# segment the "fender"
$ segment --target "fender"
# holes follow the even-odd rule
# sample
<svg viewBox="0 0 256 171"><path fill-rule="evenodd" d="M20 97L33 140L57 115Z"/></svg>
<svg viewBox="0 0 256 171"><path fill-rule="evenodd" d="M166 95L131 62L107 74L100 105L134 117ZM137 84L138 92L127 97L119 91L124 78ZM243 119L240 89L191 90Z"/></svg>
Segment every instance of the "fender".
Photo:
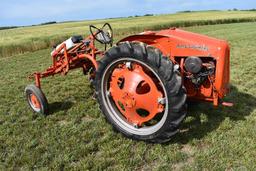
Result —
<svg viewBox="0 0 256 171"><path fill-rule="evenodd" d="M144 33L136 35L132 35L122 39L117 44L121 42L130 41L128 42L136 41L145 43L145 44L153 46L159 49L164 55L169 56L167 55L171 52L163 46L161 45L165 42L169 42L170 41L168 37L163 35L159 35L151 34L155 32L153 32L147 33L149 32L144 32ZM145 33L147 34L144 34Z"/></svg>

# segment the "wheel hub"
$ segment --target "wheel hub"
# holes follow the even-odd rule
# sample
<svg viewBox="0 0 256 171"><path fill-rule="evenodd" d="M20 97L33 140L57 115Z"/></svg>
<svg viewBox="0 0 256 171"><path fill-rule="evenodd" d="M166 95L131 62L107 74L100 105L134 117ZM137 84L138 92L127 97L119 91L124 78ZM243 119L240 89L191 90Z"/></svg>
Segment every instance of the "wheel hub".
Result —
<svg viewBox="0 0 256 171"><path fill-rule="evenodd" d="M144 123L149 121L154 118L157 114L163 112L164 108L163 104L159 103L159 99L163 99L163 93L157 89L157 84L159 83L154 82L150 75L144 71L146 69L140 65L136 63L127 62L127 63L120 65L114 69L111 76L110 85L109 91L111 96L117 107L124 117L131 123L136 126L140 126Z"/></svg>
<svg viewBox="0 0 256 171"><path fill-rule="evenodd" d="M33 94L30 95L31 100L31 104L37 109L40 109L40 103L36 96Z"/></svg>

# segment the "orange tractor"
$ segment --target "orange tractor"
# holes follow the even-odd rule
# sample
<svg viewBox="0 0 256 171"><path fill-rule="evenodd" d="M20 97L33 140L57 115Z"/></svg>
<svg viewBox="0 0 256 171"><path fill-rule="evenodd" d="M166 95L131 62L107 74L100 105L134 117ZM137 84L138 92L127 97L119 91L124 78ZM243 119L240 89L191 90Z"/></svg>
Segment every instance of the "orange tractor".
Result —
<svg viewBox="0 0 256 171"><path fill-rule="evenodd" d="M46 77L61 74L66 75L71 69L82 68L84 74L89 74L90 79L95 88L95 93L101 110L110 124L117 130L126 136L134 139L160 143L168 141L178 130L179 126L186 116L187 108L186 99L207 101L212 102L215 107L221 103L229 107L233 103L225 103L220 100L229 92L230 70L230 48L226 41L220 40L174 28L158 31L148 31L127 37L119 41L116 45L112 47L113 39L113 30L107 22L101 29L94 26L90 26L91 35L84 39L80 36L74 36L56 47L52 53L52 57L53 65L44 72L36 72L29 77L35 79L35 85L30 85L26 87L25 92L28 103L33 110L38 113L47 114L49 110L47 100L41 89L40 79ZM96 48L95 40L105 45L105 50L101 51Z"/></svg>

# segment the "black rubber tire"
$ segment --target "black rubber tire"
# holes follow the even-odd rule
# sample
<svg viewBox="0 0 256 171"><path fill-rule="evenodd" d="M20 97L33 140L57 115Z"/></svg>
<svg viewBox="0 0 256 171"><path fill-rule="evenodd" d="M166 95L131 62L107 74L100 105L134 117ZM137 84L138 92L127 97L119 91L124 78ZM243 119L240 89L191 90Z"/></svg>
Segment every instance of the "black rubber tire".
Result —
<svg viewBox="0 0 256 171"><path fill-rule="evenodd" d="M25 93L27 101L31 109L35 112L40 114L47 115L49 112L49 107L48 102L44 94L41 89L40 89L36 86L32 84L30 85L28 85L25 89ZM34 110L30 102L30 95L33 94L34 94L40 103L40 110L38 111Z"/></svg>
<svg viewBox="0 0 256 171"><path fill-rule="evenodd" d="M164 57L160 51L152 46L147 45L143 43L137 42L122 42L117 45L106 52L104 57L99 61L99 67L96 73L95 84L97 99L99 103L101 111L105 116L108 122L118 131L122 133L126 136L133 139L156 143L163 143L169 141L174 134L176 134L181 123L184 119L186 115L187 111L186 99L187 99L186 91L182 83L181 77L178 71L174 69L174 65L171 60L166 57ZM109 114L103 102L103 94L101 91L101 82L103 79L103 74L109 63L124 57L134 58L145 63L149 66L156 72L163 83L165 89L167 93L168 98L168 102L169 108L166 120L162 127L154 133L150 135L139 135L128 132L115 123Z"/></svg>

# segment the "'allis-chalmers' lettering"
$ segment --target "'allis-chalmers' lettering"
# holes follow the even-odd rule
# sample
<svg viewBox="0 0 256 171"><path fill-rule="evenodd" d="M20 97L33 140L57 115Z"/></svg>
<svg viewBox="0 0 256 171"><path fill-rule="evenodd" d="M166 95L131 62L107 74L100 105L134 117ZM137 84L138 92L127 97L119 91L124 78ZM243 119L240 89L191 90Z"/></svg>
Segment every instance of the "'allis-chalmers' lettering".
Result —
<svg viewBox="0 0 256 171"><path fill-rule="evenodd" d="M208 51L209 49L207 46L203 45L185 45L179 44L175 47L179 48L194 49L204 51Z"/></svg>

